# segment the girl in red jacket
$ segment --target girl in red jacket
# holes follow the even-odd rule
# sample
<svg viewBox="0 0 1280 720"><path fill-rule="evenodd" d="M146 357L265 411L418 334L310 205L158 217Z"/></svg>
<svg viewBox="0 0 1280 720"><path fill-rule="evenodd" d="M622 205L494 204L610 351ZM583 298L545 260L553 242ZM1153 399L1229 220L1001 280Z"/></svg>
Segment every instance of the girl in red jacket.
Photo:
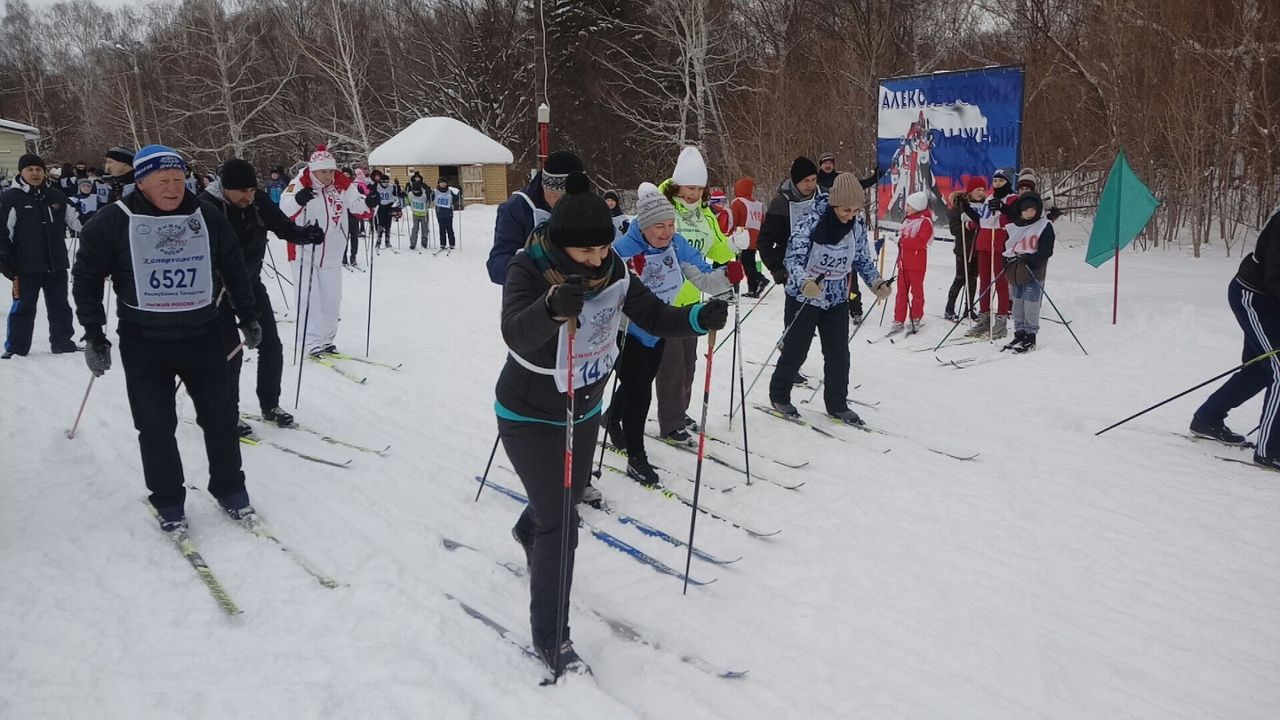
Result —
<svg viewBox="0 0 1280 720"><path fill-rule="evenodd" d="M927 267L928 247L933 239L933 223L927 191L912 193L906 200L906 209L908 213L899 231L899 261L894 322L889 334L901 332L907 319L909 305L911 326L908 335L917 332L923 323L924 309L924 279Z"/></svg>

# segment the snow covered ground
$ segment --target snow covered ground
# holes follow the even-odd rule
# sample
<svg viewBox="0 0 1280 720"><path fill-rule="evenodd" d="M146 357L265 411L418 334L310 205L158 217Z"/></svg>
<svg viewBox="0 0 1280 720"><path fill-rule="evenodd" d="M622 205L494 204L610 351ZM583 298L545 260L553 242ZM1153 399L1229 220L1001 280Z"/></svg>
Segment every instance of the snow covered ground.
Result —
<svg viewBox="0 0 1280 720"><path fill-rule="evenodd" d="M1061 325L1045 322L1038 352L959 370L939 364L930 352L909 352L946 332L940 316L953 262L949 244L932 250L925 335L905 342L866 344L884 331L868 326L853 343L853 399L881 405L858 409L871 422L910 440L833 428L847 443L749 412L752 450L812 464L796 471L753 457L758 473L805 482L796 492L760 482L748 488L727 468L708 464L706 481L733 491L702 493L707 505L781 534L763 541L703 515L698 521L698 547L740 562L722 567L694 560L693 577L716 583L689 590L583 533L574 588L573 636L597 676L540 689L540 669L445 596L453 595L527 637L527 587L497 563L524 560L508 532L521 507L495 491L472 500L494 436L492 386L505 355L497 324L500 293L484 273L494 208L470 207L463 214L462 248L450 256L385 251L376 259L371 356L405 363L400 371L350 364L369 381L361 386L313 363L304 367L299 421L351 441L393 448L385 457L350 451L294 431L261 429L263 437L352 465L342 469L307 462L267 447L242 448L254 505L280 537L346 586L324 589L281 553L226 521L202 492L187 498L194 539L244 614L228 620L146 512L137 446L118 363L94 388L78 438L64 438L89 377L80 356L50 356L41 312L32 356L0 363L0 579L0 718L187 718L626 718L1267 719L1280 717L1280 477L1212 457L1234 452L1178 438L1207 388L1097 439L1093 431L1238 363L1241 337L1224 299L1236 258L1189 259L1171 251L1124 255L1119 326L1110 326L1111 266L1094 270L1083 263L1084 228L1062 228L1047 287L1091 354L1084 356ZM598 486L624 512L682 537L690 520L687 508L607 472ZM369 274L347 273L339 348L363 351ZM761 361L781 330L781 299L775 292L744 327L746 358ZM677 568L684 552L590 510L588 520ZM727 439L728 345L716 362L710 429ZM203 487L208 473L197 427L179 424L188 482ZM625 619L661 650L618 638L586 609ZM693 456L651 446L656 464L693 476ZM680 660L687 653L748 677L726 681ZM983 344L942 350L942 358L998 356ZM1253 428L1260 407L1255 400L1231 418L1238 431ZM969 463L928 451L927 446L981 453ZM244 410L253 411L253 362L243 375ZM492 478L519 489L499 452ZM286 366L286 406L291 407L296 368ZM446 536L484 554L443 548ZM821 376L816 342L806 372ZM180 394L180 416L194 418L189 399ZM751 399L764 402L765 377Z"/></svg>

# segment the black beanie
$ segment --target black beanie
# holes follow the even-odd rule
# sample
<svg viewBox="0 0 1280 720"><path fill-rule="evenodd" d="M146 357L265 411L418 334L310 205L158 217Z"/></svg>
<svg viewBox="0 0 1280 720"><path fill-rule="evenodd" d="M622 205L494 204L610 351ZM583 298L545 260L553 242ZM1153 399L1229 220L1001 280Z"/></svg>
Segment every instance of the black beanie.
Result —
<svg viewBox="0 0 1280 720"><path fill-rule="evenodd" d="M555 206L551 213L548 230L549 242L558 247L593 247L612 244L615 236L612 214L602 198L590 192L590 183L586 175L579 171L568 175L566 182L566 194Z"/></svg>
<svg viewBox="0 0 1280 720"><path fill-rule="evenodd" d="M219 175L223 189L240 190L256 188L258 184L255 170L253 166L245 160L237 158L231 158L224 162L219 169Z"/></svg>
<svg viewBox="0 0 1280 720"><path fill-rule="evenodd" d="M807 177L817 175L818 169L814 162L806 157L802 156L796 158L791 165L790 174L790 178L793 184L797 184Z"/></svg>
<svg viewBox="0 0 1280 720"><path fill-rule="evenodd" d="M583 166L581 160L573 153L566 151L556 151L548 156L544 164L541 183L544 189L554 192L567 192L566 177L573 173L583 173Z"/></svg>
<svg viewBox="0 0 1280 720"><path fill-rule="evenodd" d="M127 164L132 165L135 153L129 148L122 146L116 146L107 150L104 154L105 157Z"/></svg>
<svg viewBox="0 0 1280 720"><path fill-rule="evenodd" d="M19 171L27 167L33 166L37 166L43 169L47 169L45 162L36 154L25 154L20 157L18 168Z"/></svg>

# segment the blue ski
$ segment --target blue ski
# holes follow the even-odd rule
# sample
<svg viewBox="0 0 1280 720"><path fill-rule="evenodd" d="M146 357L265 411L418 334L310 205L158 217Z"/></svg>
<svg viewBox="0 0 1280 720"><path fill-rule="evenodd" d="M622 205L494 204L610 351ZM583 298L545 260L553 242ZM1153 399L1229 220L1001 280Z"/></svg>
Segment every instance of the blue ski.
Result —
<svg viewBox="0 0 1280 720"><path fill-rule="evenodd" d="M685 575L620 539L598 528L592 524L584 520L584 524L589 528L595 537L611 547L630 556L634 559L652 568L662 574L685 580ZM524 504L528 504L527 497L490 479L485 484L501 494ZM688 582L694 585L703 586L713 583L715 579L708 581L699 581L688 577ZM482 482L482 477L476 476L475 481Z"/></svg>

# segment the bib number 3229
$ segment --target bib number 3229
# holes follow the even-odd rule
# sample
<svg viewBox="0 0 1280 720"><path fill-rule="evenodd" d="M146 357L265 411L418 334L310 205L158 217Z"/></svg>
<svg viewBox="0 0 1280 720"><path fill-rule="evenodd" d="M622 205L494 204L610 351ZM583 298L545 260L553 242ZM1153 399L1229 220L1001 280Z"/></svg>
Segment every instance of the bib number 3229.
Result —
<svg viewBox="0 0 1280 720"><path fill-rule="evenodd" d="M194 287L197 276L197 268L190 268L186 269L174 269L152 270L147 281L151 289L178 289Z"/></svg>

